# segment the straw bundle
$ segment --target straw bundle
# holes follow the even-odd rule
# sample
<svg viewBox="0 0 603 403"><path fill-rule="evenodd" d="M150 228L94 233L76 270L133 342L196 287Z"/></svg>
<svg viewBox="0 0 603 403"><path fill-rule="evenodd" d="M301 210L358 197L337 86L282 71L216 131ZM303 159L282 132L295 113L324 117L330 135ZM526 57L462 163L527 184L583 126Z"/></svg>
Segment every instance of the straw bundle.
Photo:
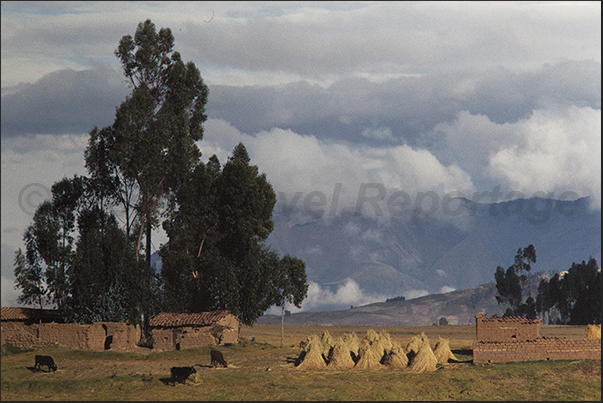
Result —
<svg viewBox="0 0 603 403"><path fill-rule="evenodd" d="M306 346L306 350L301 353L298 359L300 362L297 367L299 369L316 369L325 368L327 365L324 359L323 354L323 345L321 340L317 335L312 335L308 338L308 342Z"/></svg>
<svg viewBox="0 0 603 403"><path fill-rule="evenodd" d="M390 334L383 330L379 333L379 340L380 340L385 352L391 351L392 347L392 342Z"/></svg>
<svg viewBox="0 0 603 403"><path fill-rule="evenodd" d="M408 358L405 353L403 347L397 342L392 342L392 346L390 350L386 353L382 359L381 363L393 369L404 368L408 366Z"/></svg>
<svg viewBox="0 0 603 403"><path fill-rule="evenodd" d="M379 334L374 330L371 328L370 327L367 331L366 337L365 338L370 344L374 344L379 338Z"/></svg>
<svg viewBox="0 0 603 403"><path fill-rule="evenodd" d="M349 369L354 367L355 363L352 358L350 351L343 338L340 337L335 340L333 348L331 357L327 366L328 369Z"/></svg>
<svg viewBox="0 0 603 403"><path fill-rule="evenodd" d="M458 360L452 352L449 347L449 339L444 339L438 336L438 340L433 351L438 363L443 364L447 364L449 359L453 360L458 361Z"/></svg>
<svg viewBox="0 0 603 403"><path fill-rule="evenodd" d="M345 334L344 337L344 341L352 357L355 362L357 361L360 343L360 342L356 333L352 332L353 333Z"/></svg>
<svg viewBox="0 0 603 403"><path fill-rule="evenodd" d="M409 369L414 372L436 371L438 361L433 352L431 348L427 339L425 338L422 342L416 355L412 359L410 364Z"/></svg>
<svg viewBox="0 0 603 403"><path fill-rule="evenodd" d="M334 344L333 338L327 330L323 330L321 337L321 342L323 347L323 351L322 352L324 356L324 357L328 357L331 353L332 348Z"/></svg>
<svg viewBox="0 0 603 403"><path fill-rule="evenodd" d="M424 332L421 332L421 334L413 336L407 345L405 349L405 352L410 360L415 357L424 341L428 341L428 339Z"/></svg>
<svg viewBox="0 0 603 403"><path fill-rule="evenodd" d="M589 324L587 327L586 332L586 338L601 338L601 324L597 325L593 325Z"/></svg>
<svg viewBox="0 0 603 403"><path fill-rule="evenodd" d="M355 368L366 369L373 369L381 367L380 361L383 353L379 354L367 339L363 339L360 346L359 351L359 357L358 361L355 366Z"/></svg>

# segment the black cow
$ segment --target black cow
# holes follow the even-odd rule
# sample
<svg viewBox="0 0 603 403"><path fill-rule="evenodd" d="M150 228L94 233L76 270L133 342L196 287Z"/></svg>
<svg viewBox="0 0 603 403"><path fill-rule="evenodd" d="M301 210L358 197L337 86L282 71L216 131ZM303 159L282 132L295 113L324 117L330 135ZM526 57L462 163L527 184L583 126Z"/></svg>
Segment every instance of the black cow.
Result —
<svg viewBox="0 0 603 403"><path fill-rule="evenodd" d="M214 367L221 366L225 368L227 367L227 364L221 352L217 350L212 349L210 353L211 357L211 365Z"/></svg>
<svg viewBox="0 0 603 403"><path fill-rule="evenodd" d="M52 371L56 371L58 367L57 366L51 356L41 355L36 355L35 358L35 368L39 370L41 369L41 366L47 366L48 370L49 373L52 369Z"/></svg>
<svg viewBox="0 0 603 403"><path fill-rule="evenodd" d="M172 382L175 386L175 382L178 382L184 384L191 374L193 374L197 372L194 367L190 367L187 366L183 367L172 367L171 370L171 376Z"/></svg>

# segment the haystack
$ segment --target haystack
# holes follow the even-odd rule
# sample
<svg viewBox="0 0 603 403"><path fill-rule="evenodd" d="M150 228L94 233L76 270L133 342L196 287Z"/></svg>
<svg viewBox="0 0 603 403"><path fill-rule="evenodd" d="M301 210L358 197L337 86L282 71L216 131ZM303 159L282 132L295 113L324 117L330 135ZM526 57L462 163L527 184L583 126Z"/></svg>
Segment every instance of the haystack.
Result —
<svg viewBox="0 0 603 403"><path fill-rule="evenodd" d="M377 352L375 348L367 339L363 339L360 344L358 361L355 366L355 368L364 369L374 369L382 367L380 362L382 355Z"/></svg>
<svg viewBox="0 0 603 403"><path fill-rule="evenodd" d="M422 332L418 335L413 336L407 345L406 344L405 352L410 360L415 357L424 341L428 341L428 339L424 332Z"/></svg>
<svg viewBox="0 0 603 403"><path fill-rule="evenodd" d="M315 369L326 368L327 365L323 356L323 345L321 340L322 339L315 335L311 335L308 339L308 342L306 346L305 351L302 351L298 360L301 361L296 368L299 369Z"/></svg>
<svg viewBox="0 0 603 403"><path fill-rule="evenodd" d="M592 325L590 324L587 326L585 338L601 338L601 324L597 325Z"/></svg>
<svg viewBox="0 0 603 403"><path fill-rule="evenodd" d="M405 368L408 366L408 359L405 353L404 349L400 343L394 341L391 348L383 357L381 361L382 364L394 369Z"/></svg>
<svg viewBox="0 0 603 403"><path fill-rule="evenodd" d="M417 353L412 359L410 364L409 369L414 372L436 371L438 361L433 352L430 346L429 342L426 337L420 345Z"/></svg>
<svg viewBox="0 0 603 403"><path fill-rule="evenodd" d="M374 330L372 328L368 328L370 329L367 329L367 333L365 339L369 341L370 344L374 344L379 338L379 334Z"/></svg>
<svg viewBox="0 0 603 403"><path fill-rule="evenodd" d="M385 352L389 352L392 348L392 342L390 334L383 330L379 333L379 339Z"/></svg>
<svg viewBox="0 0 603 403"><path fill-rule="evenodd" d="M339 337L335 340L332 352L331 357L326 368L331 369L349 369L354 367L355 363L352 358L351 353L343 338Z"/></svg>
<svg viewBox="0 0 603 403"><path fill-rule="evenodd" d="M352 332L344 335L344 341L346 345L349 350L352 357L355 362L357 361L360 343L360 342L356 333Z"/></svg>
<svg viewBox="0 0 603 403"><path fill-rule="evenodd" d="M449 347L449 339L444 339L438 336L438 340L433 351L438 363L443 364L441 365L447 364L450 359L455 361L459 361L452 352Z"/></svg>
<svg viewBox="0 0 603 403"><path fill-rule="evenodd" d="M325 358L329 357L330 354L334 344L334 342L333 338L327 330L323 330L321 337L321 342L323 346L323 352L322 352Z"/></svg>

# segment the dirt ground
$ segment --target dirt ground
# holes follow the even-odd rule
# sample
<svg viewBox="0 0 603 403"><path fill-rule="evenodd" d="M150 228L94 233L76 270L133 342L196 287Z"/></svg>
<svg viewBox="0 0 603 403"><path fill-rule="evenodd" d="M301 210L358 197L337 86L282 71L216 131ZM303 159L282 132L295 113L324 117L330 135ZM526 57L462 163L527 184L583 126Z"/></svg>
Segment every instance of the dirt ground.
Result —
<svg viewBox="0 0 603 403"><path fill-rule="evenodd" d="M294 370L293 360L300 354L299 342L306 339L311 334L321 334L326 329L334 338L355 331L359 337L364 337L368 328L356 327L352 329L347 327L289 326L285 326L284 348L280 348L280 325L243 326L240 330L240 339L254 344L248 354L241 344L235 347L221 346L216 347L223 352L229 368L212 368L210 362L210 347L187 353L183 351L162 353L146 348L136 347L134 357L99 359L85 359L67 358L56 361L59 367L56 373L52 374L53 379L71 379L104 378L114 376L136 375L144 377L170 377L170 367L179 366L195 366L196 372L213 371L263 371L267 370L284 371ZM434 344L438 336L451 339L450 347L464 354L471 354L470 349L475 337L474 326L433 326L431 327L420 327L372 328L378 331L386 330L393 339L405 343L414 335L424 331ZM576 338L584 337L582 327L552 326L541 326L541 336ZM32 361L23 363L39 378L50 374L43 371L36 371L33 367L34 362L33 353L27 353L22 359ZM260 359L252 351L258 349L264 350ZM465 360L472 359L471 355L465 355L460 359ZM460 367L467 364L459 363Z"/></svg>

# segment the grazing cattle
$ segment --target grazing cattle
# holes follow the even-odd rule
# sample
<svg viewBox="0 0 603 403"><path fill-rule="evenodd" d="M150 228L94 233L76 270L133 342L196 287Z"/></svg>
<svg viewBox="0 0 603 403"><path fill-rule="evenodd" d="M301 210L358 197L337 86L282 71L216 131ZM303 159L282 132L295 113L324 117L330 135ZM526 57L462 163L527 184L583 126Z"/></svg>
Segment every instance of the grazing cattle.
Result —
<svg viewBox="0 0 603 403"><path fill-rule="evenodd" d="M183 367L172 367L171 370L171 376L172 382L175 386L175 382L178 382L184 384L191 374L195 373L197 372L194 367L190 367L187 366Z"/></svg>
<svg viewBox="0 0 603 403"><path fill-rule="evenodd" d="M221 352L217 350L212 349L210 353L211 357L211 365L214 367L221 366L225 368L227 367L227 364Z"/></svg>
<svg viewBox="0 0 603 403"><path fill-rule="evenodd" d="M41 355L36 355L35 358L35 368L39 370L41 369L41 366L47 366L48 370L49 373L52 369L52 371L56 371L58 367L57 366L51 356Z"/></svg>

